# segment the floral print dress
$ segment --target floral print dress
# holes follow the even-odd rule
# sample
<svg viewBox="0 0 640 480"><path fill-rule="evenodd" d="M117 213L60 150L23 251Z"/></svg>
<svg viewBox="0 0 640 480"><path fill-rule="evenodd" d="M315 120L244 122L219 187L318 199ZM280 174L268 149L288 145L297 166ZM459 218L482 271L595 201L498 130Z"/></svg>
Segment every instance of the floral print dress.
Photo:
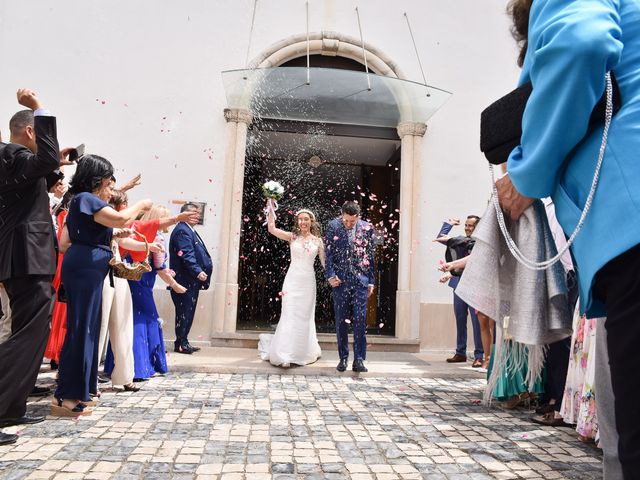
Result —
<svg viewBox="0 0 640 480"><path fill-rule="evenodd" d="M571 352L567 378L563 400L560 413L566 423L576 424L576 430L583 438L598 440L598 425L595 398L595 356L597 318L589 319L579 313L577 308L574 317L574 326L571 347Z"/></svg>

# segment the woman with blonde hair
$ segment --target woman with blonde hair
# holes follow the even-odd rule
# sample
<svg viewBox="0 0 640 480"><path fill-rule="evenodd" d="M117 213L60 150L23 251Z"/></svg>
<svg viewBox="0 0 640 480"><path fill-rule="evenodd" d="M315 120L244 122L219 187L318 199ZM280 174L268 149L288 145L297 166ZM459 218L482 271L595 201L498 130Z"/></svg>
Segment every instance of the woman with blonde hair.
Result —
<svg viewBox="0 0 640 480"><path fill-rule="evenodd" d="M172 273L166 266L166 251L150 252L148 259L153 271L144 274L139 281L129 281L133 305L133 341L134 381L141 381L149 378L157 373L162 374L168 372L161 321L159 317L152 292L157 275L177 293L184 293L185 289L174 280ZM154 204L151 209L144 214L140 221L134 222L133 227L136 231L139 225L143 231L147 240L157 244L164 244L164 237L162 233L167 233L167 224L162 220L171 219L174 224L178 221L178 217L171 217L167 208L161 205ZM104 364L107 373L112 367L110 354ZM158 226L152 229L146 228L149 224ZM152 235L156 235L152 240L148 237Z"/></svg>
<svg viewBox="0 0 640 480"><path fill-rule="evenodd" d="M292 364L303 365L315 362L321 355L321 350L317 339L315 327L316 281L314 266L316 257L319 257L323 268L325 264L324 246L319 225L313 212L304 208L295 213L295 223L291 232L279 229L275 225L275 216L273 205L268 203L268 231L276 237L289 243L291 260L281 291L282 305L281 315L275 334L261 334L258 347L261 358L276 366L288 367Z"/></svg>

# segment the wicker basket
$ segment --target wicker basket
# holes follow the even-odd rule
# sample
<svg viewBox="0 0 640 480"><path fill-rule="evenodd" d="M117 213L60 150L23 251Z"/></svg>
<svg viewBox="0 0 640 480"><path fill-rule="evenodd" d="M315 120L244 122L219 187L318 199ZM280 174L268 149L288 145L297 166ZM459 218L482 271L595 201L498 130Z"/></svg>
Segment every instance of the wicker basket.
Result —
<svg viewBox="0 0 640 480"><path fill-rule="evenodd" d="M112 240L111 246L113 255L109 262L109 265L113 272L114 276L128 280L139 281L144 273L152 271L152 268L146 259L148 258L149 252L149 245L144 235L142 235L134 230L134 234L142 238L146 247L146 251L145 260L142 262L127 263L116 259L116 253L118 246L116 241Z"/></svg>

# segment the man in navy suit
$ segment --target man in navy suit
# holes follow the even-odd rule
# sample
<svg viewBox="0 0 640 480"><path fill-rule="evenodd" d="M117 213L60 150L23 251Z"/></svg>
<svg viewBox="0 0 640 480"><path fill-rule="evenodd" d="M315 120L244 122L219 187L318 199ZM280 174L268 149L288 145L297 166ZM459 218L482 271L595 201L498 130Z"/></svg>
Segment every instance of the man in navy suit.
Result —
<svg viewBox="0 0 640 480"><path fill-rule="evenodd" d="M180 353L191 354L201 349L191 346L188 341L188 335L192 325L198 299L199 291L208 289L212 272L212 260L201 238L193 228L199 221L198 217L190 221L178 223L172 232L169 245L170 261L170 268L175 271L175 280L188 290L183 294L178 294L172 290L171 297L176 310L175 326L176 338L173 351ZM181 212L191 212L200 210L195 204L187 203L181 207Z"/></svg>
<svg viewBox="0 0 640 480"><path fill-rule="evenodd" d="M354 334L354 361L351 369L356 372L367 372L363 362L366 358L366 316L367 302L374 289L374 230L371 224L360 219L360 209L357 203L349 201L343 204L340 215L329 223L325 233L326 261L325 274L327 280L333 289L333 298L338 346L340 361L336 368L340 372L346 371L349 353L348 340L348 322L352 323Z"/></svg>

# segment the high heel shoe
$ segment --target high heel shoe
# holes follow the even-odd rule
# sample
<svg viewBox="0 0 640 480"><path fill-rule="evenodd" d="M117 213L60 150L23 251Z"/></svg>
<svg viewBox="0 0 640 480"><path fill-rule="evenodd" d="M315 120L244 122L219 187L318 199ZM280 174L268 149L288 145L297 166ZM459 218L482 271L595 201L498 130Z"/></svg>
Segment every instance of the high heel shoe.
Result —
<svg viewBox="0 0 640 480"><path fill-rule="evenodd" d="M74 408L69 408L63 405L63 399L56 397L55 396L54 401L51 405L51 415L61 417L75 417L92 414L92 410L83 403L79 401Z"/></svg>

